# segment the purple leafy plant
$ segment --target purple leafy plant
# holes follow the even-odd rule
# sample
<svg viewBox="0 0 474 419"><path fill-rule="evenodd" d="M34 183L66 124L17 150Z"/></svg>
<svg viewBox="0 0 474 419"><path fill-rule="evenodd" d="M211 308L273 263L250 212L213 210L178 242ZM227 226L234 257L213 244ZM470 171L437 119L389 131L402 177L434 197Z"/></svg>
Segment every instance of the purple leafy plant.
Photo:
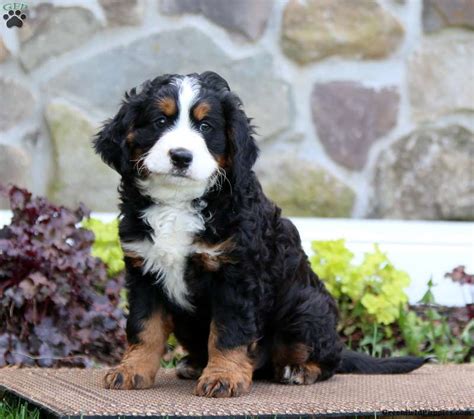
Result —
<svg viewBox="0 0 474 419"><path fill-rule="evenodd" d="M2 190L8 195L13 215L11 224L0 230L0 367L5 365L74 366L90 366L96 363L113 364L120 359L125 343L124 325L126 316L119 306L119 294L123 284L123 274L113 278L108 278L106 264L91 255L91 249L94 239L93 233L86 229L78 227L78 223L89 213L82 205L74 211L49 203L45 198L32 197L31 193L17 187Z"/></svg>

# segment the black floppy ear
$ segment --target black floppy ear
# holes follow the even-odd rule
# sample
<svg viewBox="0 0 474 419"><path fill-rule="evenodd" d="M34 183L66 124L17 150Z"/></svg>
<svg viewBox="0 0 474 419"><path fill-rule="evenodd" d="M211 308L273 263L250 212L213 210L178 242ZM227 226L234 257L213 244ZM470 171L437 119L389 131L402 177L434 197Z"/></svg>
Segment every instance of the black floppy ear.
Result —
<svg viewBox="0 0 474 419"><path fill-rule="evenodd" d="M234 185L238 187L245 184L250 177L251 170L258 156L259 150L253 137L254 132L249 119L243 110L241 100L235 94L231 93L227 95L226 107L227 132L229 144L229 161L231 169L231 174Z"/></svg>
<svg viewBox="0 0 474 419"><path fill-rule="evenodd" d="M226 80L217 73L210 71L206 71L199 76L202 85L219 93L223 106L225 116L228 141L228 165L231 170L231 177L235 187L245 184L245 180L250 178L250 172L258 156L259 151L253 136L254 133L250 122L242 108L242 103L239 97L230 91L230 88Z"/></svg>
<svg viewBox="0 0 474 419"><path fill-rule="evenodd" d="M173 76L169 74L161 75L153 80L144 82L139 88L140 92L135 87L127 93L119 111L114 118L106 121L102 129L96 136L93 141L93 145L95 150L105 162L119 173L123 175L127 172L132 170L132 166L130 162L130 150L126 143L126 139L127 135L133 128L138 116L142 114L146 99L162 86L169 83Z"/></svg>
<svg viewBox="0 0 474 419"><path fill-rule="evenodd" d="M230 91L230 88L226 80L218 74L212 71L207 71L201 74L200 74L199 78L203 86L214 90L219 92L222 91Z"/></svg>
<svg viewBox="0 0 474 419"><path fill-rule="evenodd" d="M102 129L95 137L93 141L93 145L95 150L100 156L104 162L121 174L122 174L127 157L128 156L123 155L128 153L128 149L125 145L125 138L127 133L127 129L125 121L127 114L127 107L130 106L126 103L123 103L119 111L115 116L115 117L106 121Z"/></svg>

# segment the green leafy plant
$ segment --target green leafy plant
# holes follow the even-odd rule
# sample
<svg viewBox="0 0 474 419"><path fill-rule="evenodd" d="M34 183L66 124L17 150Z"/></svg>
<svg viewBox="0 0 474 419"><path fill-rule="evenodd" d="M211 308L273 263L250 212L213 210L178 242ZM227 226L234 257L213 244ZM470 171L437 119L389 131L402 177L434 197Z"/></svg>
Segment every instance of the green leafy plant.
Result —
<svg viewBox="0 0 474 419"><path fill-rule="evenodd" d="M387 326L394 323L400 317L400 307L406 305L408 299L404 289L411 281L405 272L397 270L376 244L373 252L365 254L361 264L354 263L354 254L347 249L344 239L334 241L314 241L312 245L314 255L311 259L312 268L324 281L330 293L337 299L340 312L340 331L349 344L356 343L368 348L370 343L372 353L380 340L380 334L387 335L388 330ZM383 347L379 346L377 352L383 352Z"/></svg>
<svg viewBox="0 0 474 419"><path fill-rule="evenodd" d="M468 362L474 358L474 321L459 321L455 319L449 319L441 311L447 309L436 304L433 292L434 283L430 280L425 294L417 306L409 306L404 288L409 285L410 279L406 273L395 268L384 253L376 245L373 252L365 254L362 261L358 264L354 263L354 256L346 246L344 240L318 241L312 243L314 255L311 259L312 268L322 278L331 294L336 298L340 313L340 332L343 339L349 347L367 352L374 356L411 354L416 355L433 355L441 362ZM419 315L415 310L421 311Z"/></svg>
<svg viewBox="0 0 474 419"><path fill-rule="evenodd" d="M125 266L123 257L124 257L120 242L118 228L118 219L108 222L104 222L98 219L90 217L86 219L82 222L82 227L91 231L94 235L94 240L92 248L92 255L100 259L107 267L107 273L109 277L120 276L124 273ZM120 299L118 307L128 313L127 290L123 287L119 292Z"/></svg>
<svg viewBox="0 0 474 419"><path fill-rule="evenodd" d="M24 402L11 398L3 397L0 393L0 418L5 419L40 419L40 411Z"/></svg>
<svg viewBox="0 0 474 419"><path fill-rule="evenodd" d="M461 333L457 337L453 332L451 327L446 317L440 314L438 305L436 304L433 292L435 285L430 278L427 285L427 290L420 301L421 304L427 308L423 316L419 316L412 312L402 311L398 323L400 331L409 353L417 355L434 355L439 362L469 362L473 356L474 338L474 320L469 321L463 328Z"/></svg>
<svg viewBox="0 0 474 419"><path fill-rule="evenodd" d="M88 218L82 222L82 227L92 231L95 237L92 249L92 255L102 260L107 266L107 271L109 276L115 276L123 271L125 267L123 259L123 254L119 239L118 230L118 220L116 219L107 223L94 218Z"/></svg>

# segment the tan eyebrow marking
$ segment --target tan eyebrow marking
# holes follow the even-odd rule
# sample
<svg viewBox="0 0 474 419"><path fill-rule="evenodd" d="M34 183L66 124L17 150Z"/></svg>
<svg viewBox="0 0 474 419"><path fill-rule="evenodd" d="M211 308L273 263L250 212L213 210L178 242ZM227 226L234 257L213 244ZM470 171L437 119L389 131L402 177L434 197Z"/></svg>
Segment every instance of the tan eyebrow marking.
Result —
<svg viewBox="0 0 474 419"><path fill-rule="evenodd" d="M210 110L210 107L209 103L205 102L201 102L194 108L193 113L194 117L196 120L200 121L205 118L208 114Z"/></svg>
<svg viewBox="0 0 474 419"><path fill-rule="evenodd" d="M166 97L158 99L157 104L158 108L167 116L172 116L176 113L177 109L176 103L174 99L171 97Z"/></svg>

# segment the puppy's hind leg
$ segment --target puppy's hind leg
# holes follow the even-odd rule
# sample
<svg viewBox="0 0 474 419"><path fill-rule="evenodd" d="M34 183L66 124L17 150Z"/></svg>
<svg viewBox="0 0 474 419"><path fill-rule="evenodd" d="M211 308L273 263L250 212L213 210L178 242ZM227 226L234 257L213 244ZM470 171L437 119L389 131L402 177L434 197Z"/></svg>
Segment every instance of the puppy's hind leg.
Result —
<svg viewBox="0 0 474 419"><path fill-rule="evenodd" d="M274 381L284 384L312 384L323 379L326 375L323 371L321 366L317 362L310 360L311 348L301 343L287 345L283 344L277 344L274 349L272 357L272 361L274 370Z"/></svg>
<svg viewBox="0 0 474 419"><path fill-rule="evenodd" d="M274 379L278 382L289 384L310 384L330 378L335 372L340 363L342 346L336 329L337 319L337 313L334 302L317 278L309 269L301 269L305 275L298 281L293 282L287 290L280 295L279 305L280 309L275 319L276 329L272 351L272 363L274 370Z"/></svg>

